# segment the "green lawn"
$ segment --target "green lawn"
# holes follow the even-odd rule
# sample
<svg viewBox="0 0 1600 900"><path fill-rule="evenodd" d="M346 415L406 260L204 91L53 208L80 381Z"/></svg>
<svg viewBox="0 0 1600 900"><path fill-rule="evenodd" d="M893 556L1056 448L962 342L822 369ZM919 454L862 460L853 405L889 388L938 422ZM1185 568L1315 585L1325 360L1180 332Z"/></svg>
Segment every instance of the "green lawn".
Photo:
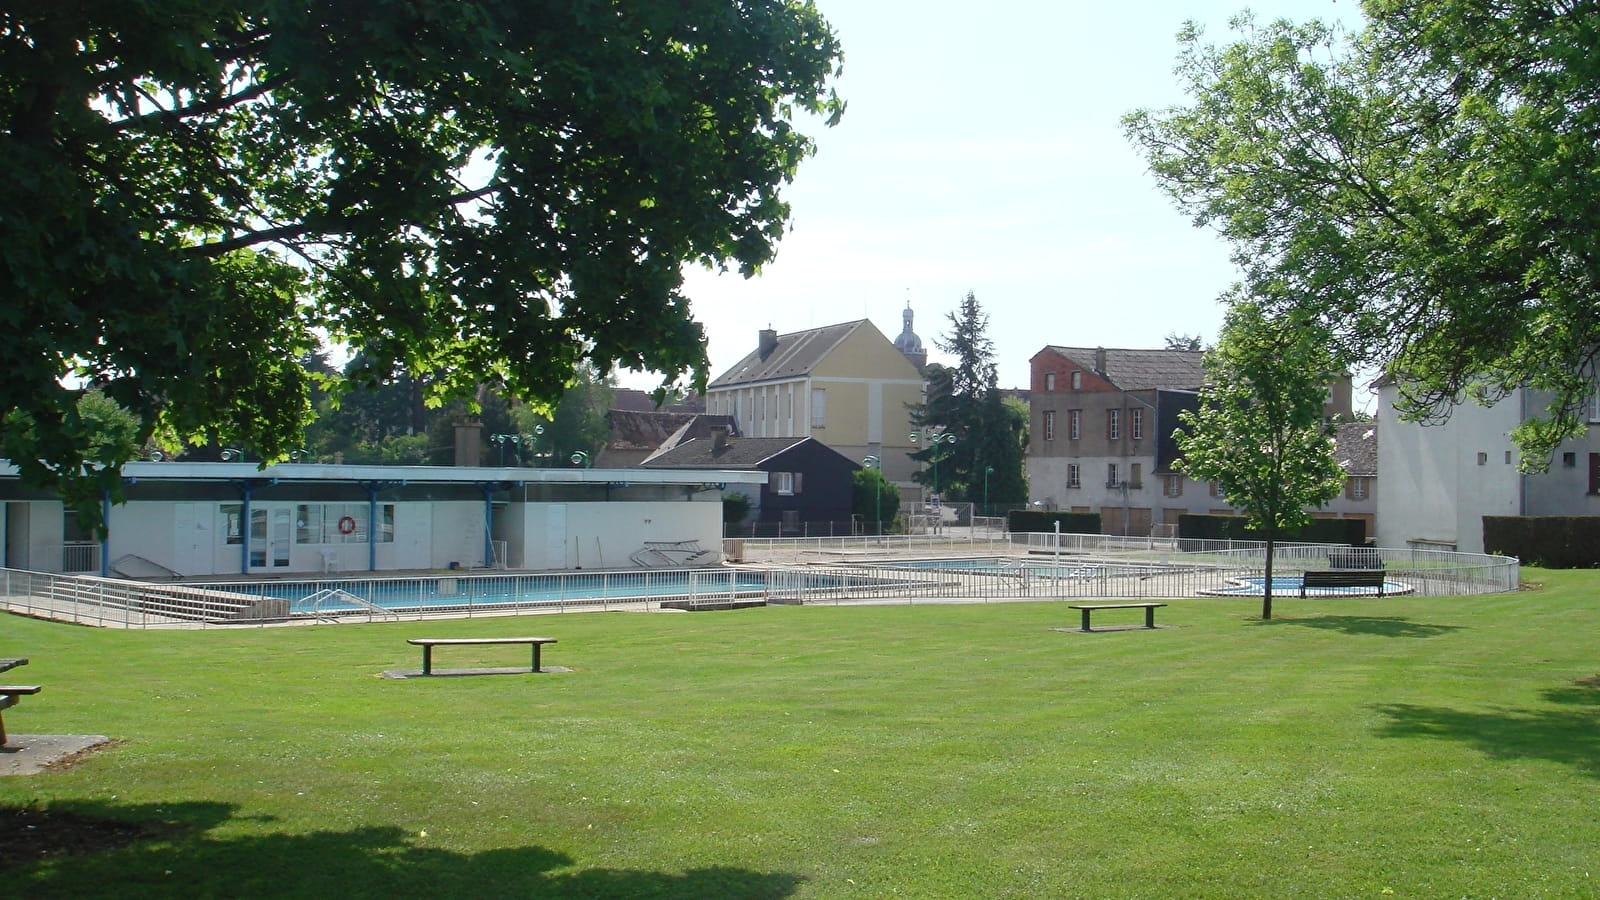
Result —
<svg viewBox="0 0 1600 900"><path fill-rule="evenodd" d="M3 677L46 686L6 715L12 733L106 733L122 742L65 772L0 779L0 822L22 807L161 825L121 850L29 863L0 852L4 883L16 896L641 897L701 898L1300 897L1600 897L1600 573L1524 571L1535 589L1491 597L1276 600L1277 620L1259 621L1259 598L1177 600L1157 615L1163 629L1073 634L1077 614L1060 603L761 609L697 614L616 613L389 624L169 632L97 630L0 615L0 656L29 655L34 664ZM420 665L407 636L554 635L543 662L575 669L565 674L390 680L381 671ZM524 661L526 647L440 648L438 667Z"/></svg>

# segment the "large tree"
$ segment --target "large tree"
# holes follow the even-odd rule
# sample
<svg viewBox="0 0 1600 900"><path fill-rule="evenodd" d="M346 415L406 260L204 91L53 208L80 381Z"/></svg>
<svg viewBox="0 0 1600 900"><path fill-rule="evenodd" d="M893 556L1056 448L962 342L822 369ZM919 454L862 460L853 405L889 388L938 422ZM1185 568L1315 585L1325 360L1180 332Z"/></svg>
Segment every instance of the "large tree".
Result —
<svg viewBox="0 0 1600 900"><path fill-rule="evenodd" d="M937 347L957 358L954 367L930 366L927 401L914 411L912 419L922 433L942 433L956 435L955 442L927 444L912 457L926 463L938 460L939 491L952 499L1014 503L1026 500L1027 487L1023 471L1027 416L1006 405L998 387L994 345L988 334L988 317L970 290L956 309L949 314L950 332L935 341ZM920 480L932 479L931 468L918 474Z"/></svg>
<svg viewBox="0 0 1600 900"><path fill-rule="evenodd" d="M1436 419L1467 398L1491 402L1522 386L1551 390L1555 399L1541 417L1518 431L1527 468L1544 466L1557 442L1583 428L1582 412L1594 389L1600 334L1600 58L1600 2L1581 0L1364 0L1365 28L1353 36L1324 25L1235 20L1236 41L1211 46L1192 25L1183 33L1179 71L1191 100L1187 106L1133 113L1124 121L1128 133L1179 206L1232 241L1251 296L1275 298L1274 313L1294 309L1321 322L1347 361L1378 363L1401 385L1407 417Z"/></svg>
<svg viewBox="0 0 1600 900"><path fill-rule="evenodd" d="M1256 301L1234 297L1217 344L1205 357L1207 377L1198 408L1179 413L1180 428L1173 434L1183 457L1178 465L1193 478L1213 483L1230 504L1239 509L1265 540L1263 619L1271 619L1275 549L1279 532L1310 523L1309 508L1322 506L1341 492L1344 480L1323 415L1335 367L1319 328L1288 319L1271 319Z"/></svg>
<svg viewBox="0 0 1600 900"><path fill-rule="evenodd" d="M369 382L398 369L427 377L433 401L470 395L485 382L528 402L553 403L579 361L660 372L666 385L706 379L704 340L680 286L685 262L754 271L771 257L789 214L778 193L814 145L790 121L797 114L833 121L843 108L829 86L841 58L835 36L809 0L683 0L676 2L425 0L386 4L297 0L118 0L0 7L0 232L0 447L34 483L54 484L76 499L117 486L122 455L89 446L77 409L79 390L90 384L139 418L143 431L243 444L269 461L299 447L311 411L302 359L326 332L371 364Z"/></svg>

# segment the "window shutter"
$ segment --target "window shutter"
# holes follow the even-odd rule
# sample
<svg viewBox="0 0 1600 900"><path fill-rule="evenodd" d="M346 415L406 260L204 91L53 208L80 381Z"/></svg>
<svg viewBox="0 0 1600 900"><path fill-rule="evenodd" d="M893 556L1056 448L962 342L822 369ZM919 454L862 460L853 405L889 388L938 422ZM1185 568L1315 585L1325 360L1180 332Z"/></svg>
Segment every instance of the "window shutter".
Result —
<svg viewBox="0 0 1600 900"><path fill-rule="evenodd" d="M795 472L793 475L793 494L799 494L802 490L803 473L799 472Z"/></svg>

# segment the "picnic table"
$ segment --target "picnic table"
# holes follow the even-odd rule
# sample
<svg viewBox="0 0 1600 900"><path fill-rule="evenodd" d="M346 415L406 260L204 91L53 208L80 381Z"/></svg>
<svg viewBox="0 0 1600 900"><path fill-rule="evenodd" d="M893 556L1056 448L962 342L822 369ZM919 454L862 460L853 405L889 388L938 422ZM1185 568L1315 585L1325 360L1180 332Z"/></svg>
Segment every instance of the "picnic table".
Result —
<svg viewBox="0 0 1600 900"><path fill-rule="evenodd" d="M0 712L7 708L14 706L19 702L21 697L38 693L43 689L38 685L0 685ZM28 658L0 658L0 673L28 664ZM7 739L4 725L3 716L0 716L0 749L6 745Z"/></svg>

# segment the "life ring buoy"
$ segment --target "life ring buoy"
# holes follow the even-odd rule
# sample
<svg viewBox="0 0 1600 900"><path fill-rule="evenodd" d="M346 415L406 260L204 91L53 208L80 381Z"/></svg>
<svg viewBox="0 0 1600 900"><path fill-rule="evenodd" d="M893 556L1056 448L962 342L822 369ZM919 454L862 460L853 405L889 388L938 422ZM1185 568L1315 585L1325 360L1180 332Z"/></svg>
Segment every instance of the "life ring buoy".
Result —
<svg viewBox="0 0 1600 900"><path fill-rule="evenodd" d="M344 535L349 535L355 532L357 523L352 517L347 515L339 519L337 525L339 532Z"/></svg>

